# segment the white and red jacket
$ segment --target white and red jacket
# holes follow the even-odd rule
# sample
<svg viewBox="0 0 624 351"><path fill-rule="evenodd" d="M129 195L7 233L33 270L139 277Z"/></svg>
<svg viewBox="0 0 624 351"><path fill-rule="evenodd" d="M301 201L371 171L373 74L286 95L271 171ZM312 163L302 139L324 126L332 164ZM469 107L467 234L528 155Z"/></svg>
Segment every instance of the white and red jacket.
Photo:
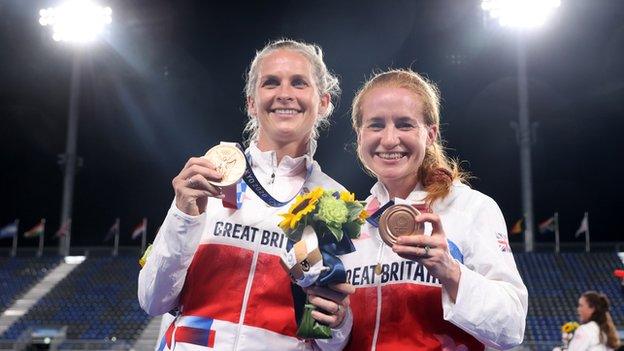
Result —
<svg viewBox="0 0 624 351"><path fill-rule="evenodd" d="M518 272L508 243L506 225L500 209L492 199L464 185L456 183L447 197L434 203L432 211L440 216L453 257L460 262L461 274L456 301L452 301L437 279L431 276L425 267L414 261L401 258L382 242L379 236L378 229L367 223L362 229L361 237L353 241L356 248L355 252L342 257L348 279L357 289L351 297L353 324L348 350L377 350L381 351L414 350L484 350L484 344L500 349L520 344L523 338L527 308L527 290ZM387 190L380 182L372 188L367 207L370 214L389 200ZM408 196L407 202L413 204L422 203L426 193L419 187ZM380 274L374 273L378 262L381 269ZM432 232L428 223L425 227L427 233Z"/></svg>
<svg viewBox="0 0 624 351"><path fill-rule="evenodd" d="M296 324L289 276L280 264L280 253L286 249L287 240L278 224L281 220L277 213L285 213L289 206L278 208L268 206L247 187L241 208L237 210L224 208L219 199L210 198L205 212L198 216L189 216L172 205L154 242L152 251L139 275L138 294L140 305L150 315L162 314L176 307L180 310L179 316L167 331L160 347L166 350L307 350L318 348L341 348L347 341L351 323L351 314L347 317L339 330L333 330L333 338L315 343L296 338ZM261 184L277 199L289 198L300 189L310 189L319 186L329 189L344 189L324 173L312 158L316 143L311 141L308 154L295 159L285 156L278 165L275 152L262 152L254 145L247 149L253 170ZM306 181L307 167L313 167Z"/></svg>

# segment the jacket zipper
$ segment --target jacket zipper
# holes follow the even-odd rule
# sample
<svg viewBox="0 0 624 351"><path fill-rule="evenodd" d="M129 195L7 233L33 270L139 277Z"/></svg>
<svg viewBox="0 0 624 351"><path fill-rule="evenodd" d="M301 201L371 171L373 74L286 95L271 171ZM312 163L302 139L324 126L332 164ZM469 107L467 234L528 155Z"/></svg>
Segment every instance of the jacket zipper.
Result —
<svg viewBox="0 0 624 351"><path fill-rule="evenodd" d="M377 342L380 323L381 305L382 300L381 287L381 277L379 272L379 276L376 285L377 299L376 308L375 325L372 343L370 350L375 351ZM379 249L377 260L379 266L381 266L383 254L384 243L381 242Z"/></svg>

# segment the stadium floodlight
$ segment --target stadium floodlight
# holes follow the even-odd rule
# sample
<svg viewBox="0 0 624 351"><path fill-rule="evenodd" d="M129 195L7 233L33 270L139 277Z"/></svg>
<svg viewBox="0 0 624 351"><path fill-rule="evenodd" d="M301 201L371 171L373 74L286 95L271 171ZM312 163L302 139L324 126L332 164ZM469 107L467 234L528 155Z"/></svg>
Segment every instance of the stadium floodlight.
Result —
<svg viewBox="0 0 624 351"><path fill-rule="evenodd" d="M561 5L561 0L483 0L480 7L485 11L489 13L492 18L497 19L500 25L507 27L526 28L538 27L544 24L547 19L551 16L555 9Z"/></svg>
<svg viewBox="0 0 624 351"><path fill-rule="evenodd" d="M529 98L525 34L524 30L541 26L561 4L561 0L482 0L481 8L488 13L492 18L497 19L501 26L517 28L517 32L518 90L518 126L517 131L519 144L523 217L525 225L524 235L525 251L529 252L533 251L534 243L534 219L532 186L531 139L531 126L529 108Z"/></svg>
<svg viewBox="0 0 624 351"><path fill-rule="evenodd" d="M39 23L43 26L51 26L53 30L52 38L58 42L66 42L74 44L84 44L95 40L105 27L112 22L112 11L110 7L99 6L91 0L68 0L58 6L39 10ZM70 252L71 227L74 181L78 161L78 157L76 152L78 127L81 60L81 50L74 50L71 77L67 135L65 153L61 155L60 162L64 167L63 193L60 224L65 227L66 234L59 239L59 253L63 256L68 256Z"/></svg>
<svg viewBox="0 0 624 351"><path fill-rule="evenodd" d="M40 17L39 22L42 26L51 26L53 30L52 38L56 41L61 41L73 43L86 43L92 41L103 31L104 27L112 22L112 11L110 7L103 7L96 4L89 0L70 0L58 6L39 10Z"/></svg>

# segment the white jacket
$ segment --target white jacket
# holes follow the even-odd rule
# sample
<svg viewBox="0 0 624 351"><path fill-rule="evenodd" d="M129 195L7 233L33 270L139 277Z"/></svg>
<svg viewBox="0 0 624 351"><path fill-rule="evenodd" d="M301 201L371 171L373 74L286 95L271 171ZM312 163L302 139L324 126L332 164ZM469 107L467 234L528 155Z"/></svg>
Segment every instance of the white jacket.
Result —
<svg viewBox="0 0 624 351"><path fill-rule="evenodd" d="M353 328L348 350L483 350L484 344L500 349L520 344L523 338L527 308L527 290L518 272L508 242L505 221L496 203L490 198L457 182L447 197L434 203L432 211L440 216L447 239L458 249L452 256L460 262L461 276L456 300L454 304L437 279L433 278L424 267L414 261L404 259L395 254L379 237L378 229L367 223L363 228L360 239L354 240L356 251L343 257L349 281L356 286L356 293L350 297L353 314ZM380 182L371 189L368 208L370 213L389 200L387 190ZM407 201L414 204L422 203L426 193L417 187L408 197ZM381 262L381 274L375 274L377 262ZM428 223L425 227L427 233L431 233L431 227Z"/></svg>
<svg viewBox="0 0 624 351"><path fill-rule="evenodd" d="M289 276L280 264L280 253L285 250L287 241L278 225L281 219L277 214L287 212L289 205L275 209L265 203L248 187L240 210L224 208L219 199L209 198L206 210L201 216L190 216L177 209L174 201L156 237L151 254L139 275L138 294L140 305L150 315L162 314L178 306L181 312L166 333L162 348L168 350L308 350L318 347L340 348L346 343L351 325L350 313L339 330L333 330L333 338L316 344L295 338L296 324ZM285 156L278 166L275 152L261 152L254 144L247 150L254 172L262 185L277 199L289 198L301 188L310 189L316 186L340 190L344 188L323 173L312 157L316 143L311 141L308 154L295 159ZM306 181L306 167L313 167Z"/></svg>
<svg viewBox="0 0 624 351"><path fill-rule="evenodd" d="M607 337L603 333L603 342L600 341L600 337L601 333L599 325L595 321L591 321L578 327L574 333L573 337L569 343L567 350L570 351L611 351L612 349L606 346L606 341Z"/></svg>

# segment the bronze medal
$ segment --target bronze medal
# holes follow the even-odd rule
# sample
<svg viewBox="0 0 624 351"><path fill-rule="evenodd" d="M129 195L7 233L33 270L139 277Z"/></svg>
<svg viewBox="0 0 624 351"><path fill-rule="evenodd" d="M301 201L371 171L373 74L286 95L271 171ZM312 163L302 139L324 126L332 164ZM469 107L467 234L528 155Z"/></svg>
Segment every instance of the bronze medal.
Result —
<svg viewBox="0 0 624 351"><path fill-rule="evenodd" d="M379 223L379 231L381 238L388 246L392 246L396 243L399 236L408 235L422 234L423 225L415 221L420 212L412 206L400 204L391 206L382 213Z"/></svg>
<svg viewBox="0 0 624 351"><path fill-rule="evenodd" d="M246 161L245 156L241 150L233 143L223 142L211 148L203 157L210 161L214 165L216 169L222 176L221 182L209 181L211 184L222 187L228 186L237 183L242 177L246 168Z"/></svg>

